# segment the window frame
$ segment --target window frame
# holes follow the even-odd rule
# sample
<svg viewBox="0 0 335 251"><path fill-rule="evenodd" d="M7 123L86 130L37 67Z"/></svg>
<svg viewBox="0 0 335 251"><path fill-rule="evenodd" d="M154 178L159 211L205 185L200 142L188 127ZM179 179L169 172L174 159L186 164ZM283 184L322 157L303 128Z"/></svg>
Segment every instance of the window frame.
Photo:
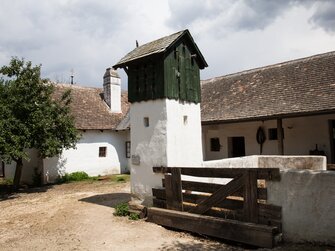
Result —
<svg viewBox="0 0 335 251"><path fill-rule="evenodd" d="M99 147L99 156L98 154L99 158L102 158L107 157L107 147L106 146L103 146Z"/></svg>

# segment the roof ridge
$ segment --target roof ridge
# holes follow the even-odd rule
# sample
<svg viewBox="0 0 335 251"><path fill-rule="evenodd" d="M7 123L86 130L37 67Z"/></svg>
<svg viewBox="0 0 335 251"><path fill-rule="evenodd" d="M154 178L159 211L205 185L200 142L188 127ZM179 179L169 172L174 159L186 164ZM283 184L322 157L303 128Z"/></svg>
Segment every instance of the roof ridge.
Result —
<svg viewBox="0 0 335 251"><path fill-rule="evenodd" d="M305 61L314 60L312 59L321 58L327 56L335 56L335 51L328 51L330 52L321 53L310 56L305 57L291 60L284 61L279 63L272 64L251 69L241 71L221 76L215 77L201 81L201 84L206 84L213 81L229 77L238 76L239 76L250 73L273 68L280 67Z"/></svg>
<svg viewBox="0 0 335 251"><path fill-rule="evenodd" d="M102 87L90 87L78 85L74 85L65 83L51 83L56 87L62 87L69 88L84 89L92 89L96 90L98 89L102 89Z"/></svg>
<svg viewBox="0 0 335 251"><path fill-rule="evenodd" d="M185 32L187 29L183 29L185 30L181 30L172 34L164 36L165 37L161 37L152 41L146 43L142 45L138 45L140 46L136 48L139 48L145 46L149 44L157 42L157 41L167 39L165 38L172 36L170 37L177 35L179 33L181 34Z"/></svg>

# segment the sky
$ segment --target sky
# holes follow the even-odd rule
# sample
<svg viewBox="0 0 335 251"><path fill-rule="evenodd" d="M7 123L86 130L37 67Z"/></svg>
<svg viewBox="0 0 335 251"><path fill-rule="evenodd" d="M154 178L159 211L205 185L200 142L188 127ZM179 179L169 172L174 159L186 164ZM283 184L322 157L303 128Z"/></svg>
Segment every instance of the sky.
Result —
<svg viewBox="0 0 335 251"><path fill-rule="evenodd" d="M189 29L194 39L210 67L201 71L201 79L207 79L258 67L335 50L335 0L312 1L308 0L159 0L47 0L1 0L0 9L0 66L7 65L13 56L32 61L34 65L42 64L42 76L56 82L69 83L73 71L75 85L101 87L105 69L114 65L125 55L136 47L136 39L140 45L184 29ZM127 89L127 75L119 68L123 89Z"/></svg>

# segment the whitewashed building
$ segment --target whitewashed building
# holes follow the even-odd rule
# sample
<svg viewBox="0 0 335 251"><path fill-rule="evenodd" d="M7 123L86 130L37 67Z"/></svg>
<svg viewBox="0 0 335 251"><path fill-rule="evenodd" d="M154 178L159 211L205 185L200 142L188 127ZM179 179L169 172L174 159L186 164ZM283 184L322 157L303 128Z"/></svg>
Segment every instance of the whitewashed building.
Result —
<svg viewBox="0 0 335 251"><path fill-rule="evenodd" d="M188 31L184 30L140 46L125 56L115 67L125 69L129 77L128 92L121 91L120 80L116 72L110 68L105 72L103 88L91 88L74 85L56 85L55 97L59 96L67 89L72 89L72 99L71 110L82 136L75 149L65 150L62 155L54 158L39 160L37 151L30 150L30 161L24 161L22 180L27 183L31 182L35 167L41 174L45 183L54 181L58 175L67 172L84 171L91 175L100 175L132 171L132 181L139 179L147 179L147 187L133 187L135 192L150 192L151 186L160 183L160 177L153 177L150 166L200 166L203 161L254 155L306 155L315 154L327 156L328 165L335 162L335 52L331 52L250 70L202 81L198 88L194 83L200 76L192 72L194 79L183 79L185 72L205 68L207 64ZM15 169L14 164L0 166L0 177L13 178ZM132 104L129 111L128 97ZM185 85L179 85L185 81Z"/></svg>
<svg viewBox="0 0 335 251"><path fill-rule="evenodd" d="M263 67L202 81L202 127L204 159L209 160L255 155L323 155L327 157L328 164L335 163L335 51Z"/></svg>
<svg viewBox="0 0 335 251"><path fill-rule="evenodd" d="M119 125L121 121L125 118L129 108L129 104L127 100L127 92L121 90L121 83L118 74L113 69L109 68L105 71L104 78L103 88L94 88L82 87L77 85L61 84L55 84L54 98L60 98L66 90L71 90L71 113L74 117L75 121L75 125L81 134L81 138L77 144L75 149L64 150L61 156L40 160L36 150L29 150L29 154L30 160L23 163L22 183L31 183L35 174L40 174L44 183L52 183L61 175L65 173L70 173L78 171L83 171L91 176L113 174L117 174L129 172L127 148L129 152L129 124ZM15 171L15 162L10 165L3 165L2 171L4 178L13 178Z"/></svg>

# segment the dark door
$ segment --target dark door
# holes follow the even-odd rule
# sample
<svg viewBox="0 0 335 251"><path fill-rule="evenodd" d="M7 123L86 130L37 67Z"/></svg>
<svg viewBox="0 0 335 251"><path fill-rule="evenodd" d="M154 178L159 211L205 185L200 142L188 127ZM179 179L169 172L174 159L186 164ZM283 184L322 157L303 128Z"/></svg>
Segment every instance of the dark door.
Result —
<svg viewBox="0 0 335 251"><path fill-rule="evenodd" d="M238 157L245 156L245 141L244 137L232 137L232 157Z"/></svg>

